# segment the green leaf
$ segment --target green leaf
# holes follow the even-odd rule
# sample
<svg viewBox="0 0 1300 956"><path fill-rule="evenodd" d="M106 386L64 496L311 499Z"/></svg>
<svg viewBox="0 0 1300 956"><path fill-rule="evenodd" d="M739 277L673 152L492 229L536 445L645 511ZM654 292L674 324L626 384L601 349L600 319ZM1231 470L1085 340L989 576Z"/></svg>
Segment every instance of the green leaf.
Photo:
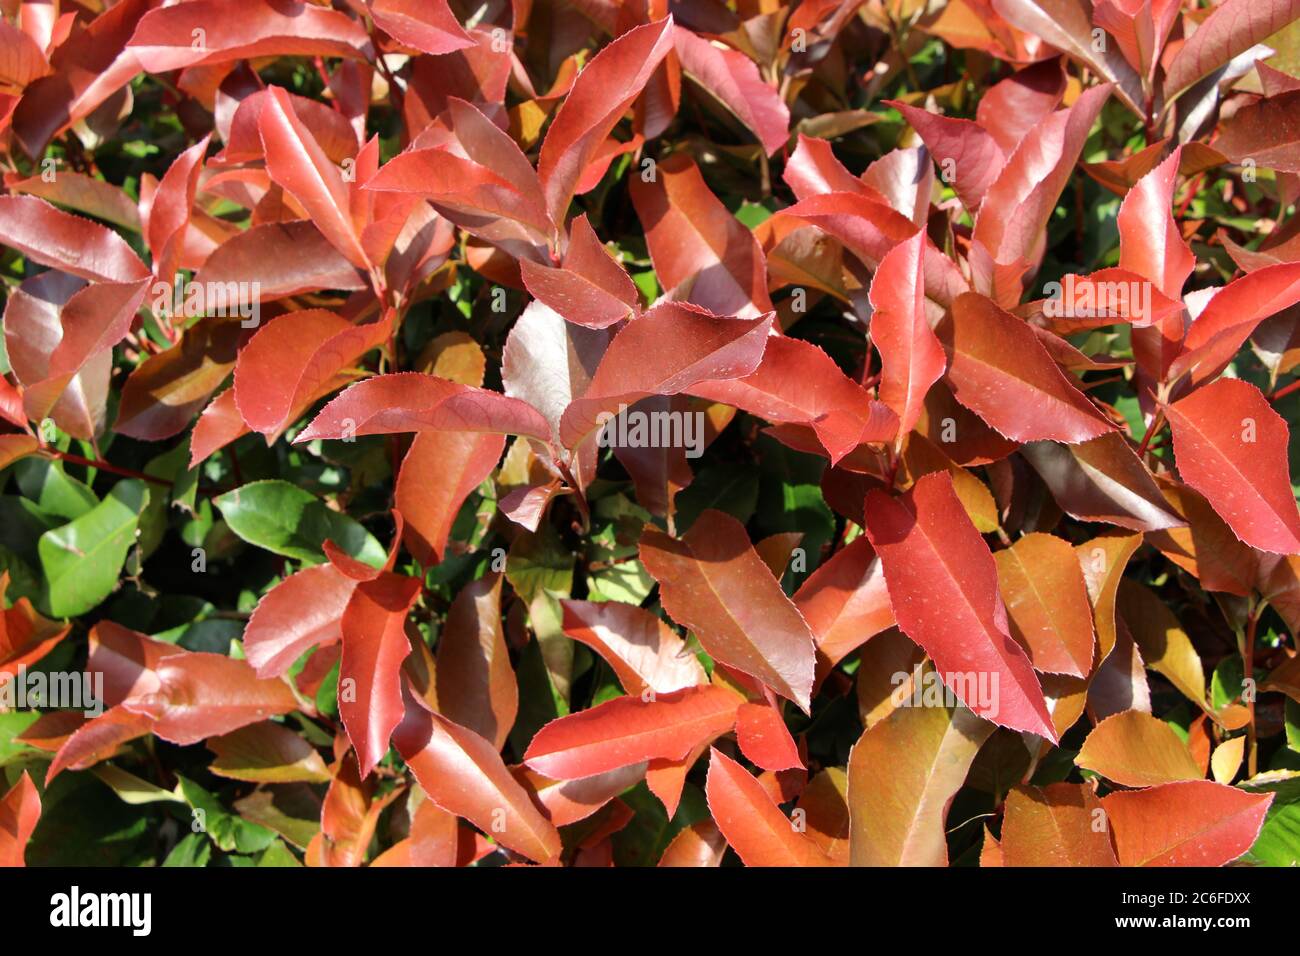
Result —
<svg viewBox="0 0 1300 956"><path fill-rule="evenodd" d="M218 497L215 502L232 531L246 542L280 555L314 563L323 561L323 543L329 539L349 555L373 567L382 567L386 559L384 548L361 524L346 515L330 510L322 501L303 489L283 480L265 480L250 483Z"/></svg>
<svg viewBox="0 0 1300 956"><path fill-rule="evenodd" d="M178 775L181 792L195 812L192 817L192 826L196 832L206 832L219 849L227 852L256 853L266 849L275 838L273 831L228 812L215 795L185 777Z"/></svg>
<svg viewBox="0 0 1300 956"><path fill-rule="evenodd" d="M279 867L290 868L303 866L300 862L280 839L276 839L259 857L256 864L259 867Z"/></svg>
<svg viewBox="0 0 1300 956"><path fill-rule="evenodd" d="M543 524L537 533L519 535L511 545L506 564L506 576L515 591L524 601L529 603L544 590L561 597L567 597L571 593L575 561L574 555L566 549L559 536L550 525Z"/></svg>
<svg viewBox="0 0 1300 956"><path fill-rule="evenodd" d="M15 463L14 470L18 486L24 496L48 514L70 520L76 519L92 509L99 502L91 488L84 483L67 475L64 471L63 464L46 458L30 457Z"/></svg>
<svg viewBox="0 0 1300 956"><path fill-rule="evenodd" d="M70 617L84 613L98 605L113 591L130 547L134 540L140 514L148 502L149 493L142 481L130 479L119 482L102 502L77 519L43 534L38 541L38 551L45 578L45 590L42 602L48 613L57 617Z"/></svg>
<svg viewBox="0 0 1300 956"><path fill-rule="evenodd" d="M1300 856L1300 775L1294 771L1275 771L1262 774L1242 783L1241 788L1253 793L1273 792L1275 796L1266 816L1258 838L1242 860L1260 865L1279 866L1292 866Z"/></svg>
<svg viewBox="0 0 1300 956"><path fill-rule="evenodd" d="M189 833L175 845L161 865L165 867L183 867L188 868L205 867L211 856L211 845L202 833Z"/></svg>

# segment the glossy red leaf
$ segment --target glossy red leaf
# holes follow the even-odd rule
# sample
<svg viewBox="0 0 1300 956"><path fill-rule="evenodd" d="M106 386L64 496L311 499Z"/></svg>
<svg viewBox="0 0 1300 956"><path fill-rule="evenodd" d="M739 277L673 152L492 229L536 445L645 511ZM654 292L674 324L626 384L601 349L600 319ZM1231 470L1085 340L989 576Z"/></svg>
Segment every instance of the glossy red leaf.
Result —
<svg viewBox="0 0 1300 956"><path fill-rule="evenodd" d="M769 338L761 362L751 374L723 381L704 381L689 388L691 394L745 410L775 423L809 426L834 464L862 443L882 443L892 441L898 433L897 416L884 404L874 400L859 384L848 378L820 348L801 340L782 336Z"/></svg>
<svg viewBox="0 0 1300 956"><path fill-rule="evenodd" d="M269 222L256 225L226 241L209 256L194 279L194 283L210 287L218 285L224 288L258 288L262 305L287 296L320 290L357 290L365 287L361 275L342 253L333 246L311 221ZM228 308L249 307L253 302L237 296Z"/></svg>
<svg viewBox="0 0 1300 956"><path fill-rule="evenodd" d="M737 741L743 754L757 766L765 770L778 771L804 767L797 746L784 720L778 705L771 702L756 703L747 702L740 705L736 719Z"/></svg>
<svg viewBox="0 0 1300 956"><path fill-rule="evenodd" d="M640 310L640 297L632 280L600 242L585 215L574 218L570 228L570 238L561 269L545 266L526 260L520 260L521 274L525 285L533 296L571 322L592 328L605 328L622 320L636 316Z"/></svg>
<svg viewBox="0 0 1300 956"><path fill-rule="evenodd" d="M1113 833L1120 863L1125 866L1222 866L1236 859L1249 849L1257 837L1274 794L1250 794L1228 786L1199 780L1166 784L1142 790L1114 792L1102 798L1101 803Z"/></svg>
<svg viewBox="0 0 1300 956"><path fill-rule="evenodd" d="M376 25L402 43L428 54L439 55L475 46L475 42L464 30L450 9L446 0L373 0L368 5L368 10Z"/></svg>
<svg viewBox="0 0 1300 956"><path fill-rule="evenodd" d="M720 511L706 510L680 541L648 525L641 535L640 557L648 572L660 583L660 601L672 619L692 630L711 657L755 677L808 712L815 665L814 639L807 623L755 551L741 523Z"/></svg>
<svg viewBox="0 0 1300 956"><path fill-rule="evenodd" d="M1079 520L1104 522L1137 531L1156 531L1184 526L1185 521L1164 497L1150 472L1137 456L1127 440L1117 431L1078 444L1064 445L1053 442L1031 442L1020 449L1022 455L1041 477L1062 510Z"/></svg>
<svg viewBox="0 0 1300 956"><path fill-rule="evenodd" d="M95 282L134 283L148 278L149 271L124 239L103 225L59 210L43 200L32 196L0 196L0 241L43 265Z"/></svg>
<svg viewBox="0 0 1300 956"><path fill-rule="evenodd" d="M809 625L816 643L817 677L819 682L842 660L872 637L895 623L881 563L866 536L860 536L819 566L794 595L793 601Z"/></svg>
<svg viewBox="0 0 1300 956"><path fill-rule="evenodd" d="M898 101L885 101L899 111L921 138L952 184L963 204L973 213L977 211L989 189L997 179L1006 162L1006 154L994 136L978 123L968 120L938 115Z"/></svg>
<svg viewBox="0 0 1300 956"><path fill-rule="evenodd" d="M1044 60L1019 70L990 87L976 104L976 117L979 124L991 134L1004 155L1010 156L1025 136L1057 108L1066 90L1067 76L1062 68L1063 62L1058 58Z"/></svg>
<svg viewBox="0 0 1300 956"><path fill-rule="evenodd" d="M343 647L339 675L339 712L355 749L362 777L366 777L387 751L390 737L403 716L400 674L401 665L411 650L405 631L406 617L421 591L421 580L382 571L376 578L358 583L339 621Z"/></svg>
<svg viewBox="0 0 1300 956"><path fill-rule="evenodd" d="M1087 784L1055 783L1043 787L1021 786L1012 788L1006 798L1001 843L1003 865L1014 867L1112 867L1118 865L1108 829L1097 825L1102 816L1101 803Z"/></svg>
<svg viewBox="0 0 1300 956"><path fill-rule="evenodd" d="M1293 0L1226 0L1210 13L1167 65L1164 87L1165 99L1171 101L1198 80L1227 63L1234 57L1261 42L1300 16L1300 4Z"/></svg>
<svg viewBox="0 0 1300 956"><path fill-rule="evenodd" d="M939 338L950 355L947 381L955 398L1003 435L1017 441L1054 440L1069 444L1096 438L1115 429L1057 365L1029 327L984 296L969 292L956 299L951 316L938 329Z"/></svg>
<svg viewBox="0 0 1300 956"><path fill-rule="evenodd" d="M550 427L536 410L524 402L484 389L467 386L434 376L416 373L395 373L370 378L353 385L326 405L306 429L293 440L298 443L321 439L333 439L426 430L519 434L548 441Z"/></svg>
<svg viewBox="0 0 1300 956"><path fill-rule="evenodd" d="M405 519L404 539L409 550L423 565L443 561L452 527L465 501L491 474L501 459L506 437L497 434L449 431L426 431L417 433L402 461L396 484L394 503Z"/></svg>
<svg viewBox="0 0 1300 956"><path fill-rule="evenodd" d="M1300 302L1300 262L1289 262L1263 267L1241 277L1215 292L1188 329L1181 351L1173 361L1168 378L1173 381L1190 371L1193 386L1211 380L1222 371L1263 320Z"/></svg>
<svg viewBox="0 0 1300 956"><path fill-rule="evenodd" d="M830 866L835 865L805 833L799 832L763 788L761 784L742 767L715 749L711 749L705 791L710 811L718 828L730 846L747 866L766 867L787 867Z"/></svg>
<svg viewBox="0 0 1300 956"><path fill-rule="evenodd" d="M157 8L142 17L127 47L146 71L158 73L204 64L210 65L263 56L285 55L342 57L362 59L373 53L369 38L360 23L342 12L295 0L247 0L235 16L220 0L193 0L190 4ZM202 31L196 38L193 32L196 28Z"/></svg>
<svg viewBox="0 0 1300 956"><path fill-rule="evenodd" d="M673 293L674 297L703 307L715 313L754 318L773 309L767 289L765 256L755 236L725 208L710 190L694 161L685 153L676 153L658 162L652 182L635 175L628 186L638 217L642 224L660 285Z"/></svg>
<svg viewBox="0 0 1300 956"><path fill-rule="evenodd" d="M554 222L563 222L578 181L612 129L642 91L673 46L673 24L670 18L632 28L601 50L582 70L549 127L539 155L538 172L543 188L547 208Z"/></svg>
<svg viewBox="0 0 1300 956"><path fill-rule="evenodd" d="M788 139L789 112L778 91L762 79L757 64L743 53L717 45L681 26L673 29L674 47L683 72L726 106L761 143L765 153L771 157Z"/></svg>
<svg viewBox="0 0 1300 956"><path fill-rule="evenodd" d="M972 711L998 724L1056 739L1042 689L1025 653L1009 634L1006 611L998 592L997 571L993 556L965 513L945 471L922 477L903 498L892 498L880 491L869 492L866 505L867 533L882 562L893 609L902 631L927 650L946 683L960 677L963 688L949 686ZM973 686L982 676L990 692L978 700Z"/></svg>
<svg viewBox="0 0 1300 956"><path fill-rule="evenodd" d="M0 868L25 867L24 853L41 815L41 799L29 774L25 769L18 780L0 800Z"/></svg>
<svg viewBox="0 0 1300 956"><path fill-rule="evenodd" d="M1256 387L1236 379L1221 379L1168 406L1166 412L1171 425L1177 465L1183 480L1203 495L1243 542L1260 550L1283 554L1300 553L1300 516L1291 487L1288 464L1289 428Z"/></svg>
<svg viewBox="0 0 1300 956"><path fill-rule="evenodd" d="M451 605L437 647L436 687L439 710L443 715L491 742L498 750L504 746L518 711L519 695L502 628L501 595L501 575L490 574L463 587Z"/></svg>
<svg viewBox="0 0 1300 956"><path fill-rule="evenodd" d="M537 732L524 755L524 762L532 769L556 779L578 779L655 759L677 760L733 728L742 699L728 689L706 685L663 694L618 697L589 709L550 722Z"/></svg>
<svg viewBox="0 0 1300 956"><path fill-rule="evenodd" d="M946 361L944 351L928 321L925 306L924 269L925 233L922 229L911 239L899 244L884 257L872 280L870 297L874 310L871 321L871 338L881 357L880 398L898 415L900 437L911 431L920 415L926 391L945 373Z"/></svg>
<svg viewBox="0 0 1300 956"><path fill-rule="evenodd" d="M265 152L268 172L273 180L299 201L323 234L353 266L364 269L372 266L359 240L357 226L352 220L347 186L340 170L327 156L305 125L298 119L286 90L272 86L259 118L259 128Z"/></svg>
<svg viewBox="0 0 1300 956"><path fill-rule="evenodd" d="M615 601L602 602L562 600L564 633L594 650L611 666L627 694L638 695L648 688L656 694L664 694L706 683L707 677L696 656L688 650L685 642L661 619L640 607Z"/></svg>
<svg viewBox="0 0 1300 956"><path fill-rule="evenodd" d="M537 809L524 787L514 778L490 743L476 734L436 714L430 714L408 699L405 716L394 734L395 745L430 798L446 812L467 819L504 846L540 863L558 856L561 851L560 837L554 825Z"/></svg>
<svg viewBox="0 0 1300 956"><path fill-rule="evenodd" d="M341 620L358 582L340 572L330 563L297 571L270 590L254 610L244 634L244 648L248 660L263 678L282 675L309 649L335 643L341 639Z"/></svg>

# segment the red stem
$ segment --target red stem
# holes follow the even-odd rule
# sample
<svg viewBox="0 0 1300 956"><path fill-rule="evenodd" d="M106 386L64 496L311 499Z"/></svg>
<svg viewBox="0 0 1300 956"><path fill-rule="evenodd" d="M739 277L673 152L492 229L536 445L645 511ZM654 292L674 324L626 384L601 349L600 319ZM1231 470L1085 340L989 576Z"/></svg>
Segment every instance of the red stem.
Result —
<svg viewBox="0 0 1300 956"><path fill-rule="evenodd" d="M1300 379L1298 379L1273 392L1269 397L1270 402L1275 402L1285 396L1295 391L1300 390Z"/></svg>
<svg viewBox="0 0 1300 956"><path fill-rule="evenodd" d="M125 477L137 479L165 486L171 486L173 482L167 479L138 471L114 465L101 459L91 459L50 447L43 449L48 454L69 463L98 469Z"/></svg>

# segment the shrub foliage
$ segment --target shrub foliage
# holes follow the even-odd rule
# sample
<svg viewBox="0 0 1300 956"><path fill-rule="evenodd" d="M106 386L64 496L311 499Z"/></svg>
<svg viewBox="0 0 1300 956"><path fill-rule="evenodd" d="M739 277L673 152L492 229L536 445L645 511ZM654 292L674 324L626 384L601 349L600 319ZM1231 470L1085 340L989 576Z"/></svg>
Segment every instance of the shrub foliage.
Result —
<svg viewBox="0 0 1300 956"><path fill-rule="evenodd" d="M1300 523L1290 466L1300 361L1300 3L1295 0L800 0L515 0L217 0L12 3L0 18L0 241L6 298L0 388L0 863L226 865L1295 865L1300 858Z"/></svg>

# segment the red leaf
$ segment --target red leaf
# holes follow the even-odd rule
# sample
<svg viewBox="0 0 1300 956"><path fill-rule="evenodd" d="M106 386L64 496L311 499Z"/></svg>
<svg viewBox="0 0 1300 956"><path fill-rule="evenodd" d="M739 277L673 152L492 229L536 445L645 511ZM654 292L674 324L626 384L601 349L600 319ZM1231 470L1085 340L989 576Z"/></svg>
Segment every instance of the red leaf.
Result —
<svg viewBox="0 0 1300 956"><path fill-rule="evenodd" d="M681 830L673 839L665 850L657 866L662 867L719 867L727 845L717 826L710 820L703 820Z"/></svg>
<svg viewBox="0 0 1300 956"><path fill-rule="evenodd" d="M142 69L135 52L125 47L142 16L149 10L152 0L124 0L109 8L83 28L78 24L49 56L53 74L38 79L27 88L12 115L13 132L30 158L40 159L49 142L71 125L89 116L102 104L121 91ZM24 11L34 8L32 4L24 4ZM187 33L187 46L193 41Z"/></svg>
<svg viewBox="0 0 1300 956"><path fill-rule="evenodd" d="M535 795L548 817L555 826L566 826L588 818L630 787L634 786L645 775L645 764L636 764L576 780L553 780L524 766L512 767L511 771L522 784Z"/></svg>
<svg viewBox="0 0 1300 956"><path fill-rule="evenodd" d="M1125 866L1222 866L1236 859L1249 849L1257 837L1274 794L1250 794L1228 786L1200 780L1165 784L1143 790L1114 792L1103 798L1101 802L1114 835L1120 863Z"/></svg>
<svg viewBox="0 0 1300 956"><path fill-rule="evenodd" d="M244 648L248 660L262 677L282 676L308 649L333 644L341 639L341 620L358 582L340 572L331 563L303 569L291 575L268 592L254 610L244 634Z"/></svg>
<svg viewBox="0 0 1300 956"><path fill-rule="evenodd" d="M24 856L26 847L41 815L41 799L29 774L25 769L19 779L0 801L0 868L25 867Z"/></svg>
<svg viewBox="0 0 1300 956"><path fill-rule="evenodd" d="M30 196L0 196L0 241L38 263L95 282L120 283L139 283L151 274L127 243L113 231L102 225L59 210L43 200Z"/></svg>
<svg viewBox="0 0 1300 956"><path fill-rule="evenodd" d="M38 662L69 633L71 626L47 619L35 611L29 599L20 597L7 609L3 608L5 594L10 582L9 570L0 572L0 686L6 682L3 678L18 674L19 670ZM22 438L35 443L29 436L0 436L0 450L6 438Z"/></svg>
<svg viewBox="0 0 1300 956"><path fill-rule="evenodd" d="M389 311L380 322L356 326L332 312L321 309L304 309L278 317L260 329L240 351L234 377L234 399L245 422L270 440L282 433L305 407L321 395L325 387L339 380L340 373L357 362L365 353L385 343L391 331L393 316Z"/></svg>
<svg viewBox="0 0 1300 956"><path fill-rule="evenodd" d="M359 273L311 221L275 222L256 225L225 242L207 257L193 284L211 287L257 290L262 304L288 296L325 289L352 291L366 287ZM250 308L255 299L240 296L228 304L228 309Z"/></svg>
<svg viewBox="0 0 1300 956"><path fill-rule="evenodd" d="M767 289L766 263L762 248L751 232L727 210L711 191L688 153L674 153L657 164L653 181L647 182L640 175L632 177L628 188L642 226L660 285L677 298L703 307L715 313L754 318L773 309Z"/></svg>
<svg viewBox="0 0 1300 956"><path fill-rule="evenodd" d="M343 648L339 674L339 711L357 754L360 772L364 779L387 751L390 737L403 716L400 674L401 664L411 651L405 628L407 614L421 592L421 580L382 571L375 579L358 583L340 620Z"/></svg>
<svg viewBox="0 0 1300 956"><path fill-rule="evenodd" d="M671 18L632 28L602 49L583 69L552 121L540 151L538 170L550 216L555 223L563 222L579 179L611 131L649 81L660 63L673 47L673 26Z"/></svg>
<svg viewBox="0 0 1300 956"><path fill-rule="evenodd" d="M673 31L674 46L683 71L726 106L758 139L767 155L771 156L788 141L789 112L778 91L763 80L755 62L741 52L720 47L682 27L675 27Z"/></svg>
<svg viewBox="0 0 1300 956"><path fill-rule="evenodd" d="M779 336L768 338L761 362L751 374L723 381L706 381L690 387L689 394L741 408L774 423L791 423L809 426L834 464L864 442L882 443L893 440L898 431L897 418L887 406L872 399L862 386L847 377L821 349L801 340Z"/></svg>
<svg viewBox="0 0 1300 956"><path fill-rule="evenodd" d="M242 334L239 320L214 318L204 318L185 331L179 344L147 358L131 373L122 389L114 431L145 441L157 441L172 437L185 429L234 367L238 342Z"/></svg>
<svg viewBox="0 0 1300 956"><path fill-rule="evenodd" d="M539 178L517 144L476 107L455 97L448 99L449 131L439 126L430 127L411 147L388 163L365 184L368 190L422 195L432 200L443 214L473 234L522 256L540 257L555 228L544 204Z"/></svg>
<svg viewBox="0 0 1300 956"><path fill-rule="evenodd" d="M1185 481L1204 496L1243 542L1260 550L1283 554L1300 553L1300 518L1291 486L1288 466L1289 428L1256 387L1236 379L1221 379L1167 407L1179 472Z"/></svg>
<svg viewBox="0 0 1300 956"><path fill-rule="evenodd" d="M785 164L782 176L798 200L827 193L840 192L857 193L882 204L886 199L859 178L852 175L834 155L831 145L827 140L811 137L799 132L796 147Z"/></svg>
<svg viewBox="0 0 1300 956"><path fill-rule="evenodd" d="M430 798L444 811L469 820L504 846L540 863L558 856L562 848L558 832L534 805L526 790L510 773L491 744L478 735L438 715L428 713L408 699L405 716L393 736L397 748Z"/></svg>
<svg viewBox="0 0 1300 956"><path fill-rule="evenodd" d="M439 638L437 653L436 685L439 710L445 716L489 741L499 750L503 747L514 723L519 703L519 693L501 625L501 575L490 574L466 585L457 595L451 606Z"/></svg>
<svg viewBox="0 0 1300 956"><path fill-rule="evenodd" d="M946 365L944 351L926 317L924 277L925 230L919 230L915 237L899 244L885 256L872 279L869 296L874 309L871 322L872 341L880 352L882 367L879 397L899 415L899 439L912 430L920 416L925 395L931 385L943 375Z"/></svg>
<svg viewBox="0 0 1300 956"><path fill-rule="evenodd" d="M733 760L712 748L705 790L711 814L727 842L747 866L833 866L833 862L804 834L796 831L794 825L766 793L761 784Z"/></svg>
<svg viewBox="0 0 1300 956"><path fill-rule="evenodd" d="M1041 477L1058 504L1065 512L1082 521L1099 521L1138 531L1156 531L1184 526L1185 522L1164 498L1149 471L1134 452L1127 439L1117 432L1110 432L1090 441L1069 445L1046 442L1029 443L1020 449L1022 455Z"/></svg>
<svg viewBox="0 0 1300 956"><path fill-rule="evenodd" d="M1085 442L1115 429L1055 363L1028 325L1006 312L984 296L969 292L957 298L950 317L938 329L939 337L951 357L947 380L957 400L1006 437L1019 441L1049 439L1068 443Z"/></svg>
<svg viewBox="0 0 1300 956"><path fill-rule="evenodd" d="M122 706L153 721L152 733L173 743L187 745L298 709L298 701L287 683L278 679L259 679L249 662L228 658L218 654L184 652L163 657L155 668L160 687L154 693L129 697Z"/></svg>
<svg viewBox="0 0 1300 956"><path fill-rule="evenodd" d="M1263 267L1241 277L1215 292L1188 330L1180 353L1172 363L1167 378L1172 383L1189 371L1193 385L1211 380L1223 370L1263 320L1300 302L1300 261Z"/></svg>
<svg viewBox="0 0 1300 956"><path fill-rule="evenodd" d="M973 121L942 116L893 100L885 100L887 104L899 110L905 120L918 133L956 191L963 204L972 214L978 211L988 190L996 181L1006 163L1004 151L993 135Z"/></svg>
<svg viewBox="0 0 1300 956"><path fill-rule="evenodd" d="M1300 3L1290 0L1227 0L1214 8L1168 64L1164 84L1164 98L1171 103L1180 93L1236 56L1277 32L1300 16Z"/></svg>
<svg viewBox="0 0 1300 956"><path fill-rule="evenodd" d="M978 101L976 111L977 122L991 134L1004 155L1010 156L1022 140L1041 122L1055 110L1066 90L1067 78L1060 58L1052 58L1023 68L990 87Z"/></svg>
<svg viewBox="0 0 1300 956"><path fill-rule="evenodd" d="M604 328L640 313L640 297L632 280L601 243L584 214L572 220L570 240L560 269L545 266L526 260L520 260L521 275L529 293L569 321L590 328Z"/></svg>
<svg viewBox="0 0 1300 956"><path fill-rule="evenodd" d="M593 649L610 665L627 693L639 696L647 687L657 694L665 694L689 687L707 683L707 676L695 656L687 650L686 644L662 619L642 608L614 601L599 602L562 600L564 634Z"/></svg>
<svg viewBox="0 0 1300 956"><path fill-rule="evenodd" d="M296 444L318 439L333 439L426 430L520 434L546 441L550 438L550 427L536 410L524 402L484 389L467 386L434 376L416 373L395 373L372 377L352 386L327 404L305 430L294 439Z"/></svg>
<svg viewBox="0 0 1300 956"><path fill-rule="evenodd" d="M1020 538L1011 547L994 552L1001 596L1006 606L1011 633L1026 651L1034 667L1038 671L1084 677L1091 671L1094 649L1092 610L1083 573L1073 547L1064 539L1041 533L1031 533Z"/></svg>
<svg viewBox="0 0 1300 956"><path fill-rule="evenodd" d="M869 639L895 623L882 567L867 537L861 535L817 568L792 598L812 630L817 647L817 678L818 684L845 657Z"/></svg>
<svg viewBox="0 0 1300 956"><path fill-rule="evenodd" d="M1041 256L1045 229L1084 145L1089 132L1111 90L1109 84L1089 88L1081 94L1071 107L1051 114L1026 136L986 193L972 237L987 253L993 263L1001 265L1032 264Z"/></svg>
<svg viewBox="0 0 1300 956"><path fill-rule="evenodd" d="M639 319L624 326L612 340L581 399L572 402L564 412L560 424L560 437L567 448L576 449L602 426L601 413L616 413L621 405L630 404L649 395L674 395L688 390L705 380L745 376L755 370L768 344L772 313L750 319L717 316L695 306L663 301ZM659 346L668 340L675 346L669 351Z"/></svg>
<svg viewBox="0 0 1300 956"><path fill-rule="evenodd" d="M742 699L726 688L703 685L648 698L628 696L615 698L592 708L551 721L537 732L524 755L524 762L532 769L554 779L578 779L655 759L678 760L733 728Z"/></svg>
<svg viewBox="0 0 1300 956"><path fill-rule="evenodd" d="M711 657L755 677L808 712L815 665L813 636L806 622L752 546L743 525L728 515L711 509L703 512L680 541L648 525L640 538L640 557L648 572L659 582L661 604L673 619L692 630Z"/></svg>
<svg viewBox="0 0 1300 956"><path fill-rule="evenodd" d="M405 519L404 540L412 555L424 565L443 561L452 527L464 502L494 470L500 460L505 442L504 436L473 432L427 431L417 433L403 460L397 479L394 503Z"/></svg>
<svg viewBox="0 0 1300 956"><path fill-rule="evenodd" d="M777 771L805 767L799 755L798 748L782 716L779 705L770 702L758 703L747 702L742 704L737 712L736 723L737 740L741 750L750 761L764 770Z"/></svg>
<svg viewBox="0 0 1300 956"><path fill-rule="evenodd" d="M1007 796L1002 833L1001 850L1005 866L1018 867L1026 866L1111 867L1118 865L1107 828L1098 829L1096 825L1101 803L1087 784L1055 783L1044 787L1020 786L1012 788Z"/></svg>
<svg viewBox="0 0 1300 956"><path fill-rule="evenodd" d="M286 90L271 86L259 119L259 127L266 156L267 170L273 180L299 201L326 238L356 267L367 269L371 264L358 239L358 228L351 218L348 190L339 168L331 162L306 126L298 119Z"/></svg>
<svg viewBox="0 0 1300 956"><path fill-rule="evenodd" d="M1010 638L1005 607L998 593L997 570L992 554L966 515L946 471L923 476L903 498L894 498L874 489L867 497L867 533L883 564L891 602L901 630L929 652L942 679L973 712L1001 725L1057 740L1041 687L1025 652ZM983 678L987 693L976 694L973 686Z"/></svg>
<svg viewBox="0 0 1300 956"><path fill-rule="evenodd" d="M144 233L153 261L153 274L165 282L172 282L180 265L199 179L210 138L210 134L176 157L164 175L149 203Z"/></svg>
<svg viewBox="0 0 1300 956"><path fill-rule="evenodd" d="M124 705L118 705L84 724L68 736L60 746L47 771L46 785L65 769L78 770L86 769L112 756L123 744L151 733L154 727L154 720L149 715L128 710Z"/></svg>
<svg viewBox="0 0 1300 956"><path fill-rule="evenodd" d="M450 9L446 0L371 0L368 9L377 26L405 45L432 55L439 55L475 46L475 42L464 30Z"/></svg>
<svg viewBox="0 0 1300 956"><path fill-rule="evenodd" d="M237 13L220 0L194 0L186 4L153 9L141 19L127 47L144 69L155 74L198 65L209 65L267 56L322 56L366 59L374 54L368 36L360 23L340 11L294 0L243 0ZM203 32L197 37L192 33L196 28Z"/></svg>
<svg viewBox="0 0 1300 956"><path fill-rule="evenodd" d="M190 435L190 458L188 467L193 468L217 450L249 432L238 411L234 398L233 388L228 388L211 401L201 414Z"/></svg>

